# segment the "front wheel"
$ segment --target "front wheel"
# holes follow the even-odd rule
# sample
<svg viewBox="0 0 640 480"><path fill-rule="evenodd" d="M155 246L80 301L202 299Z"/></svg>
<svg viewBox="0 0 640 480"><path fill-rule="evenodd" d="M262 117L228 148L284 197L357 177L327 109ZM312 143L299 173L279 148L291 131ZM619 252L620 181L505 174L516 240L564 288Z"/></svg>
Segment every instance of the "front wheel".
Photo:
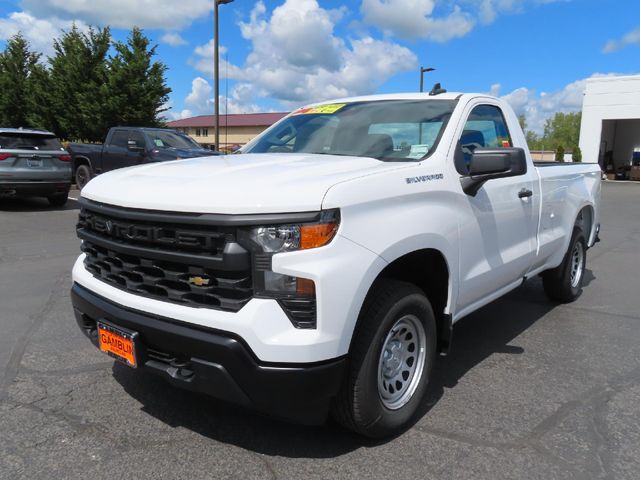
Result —
<svg viewBox="0 0 640 480"><path fill-rule="evenodd" d="M354 337L351 351L350 368L342 388L334 402L332 412L335 419L344 426L360 434L374 438L386 437L400 432L411 423L425 394L436 355L436 322L430 302L420 289L411 284L394 280L382 280L370 294L362 312Z"/></svg>
<svg viewBox="0 0 640 480"><path fill-rule="evenodd" d="M586 257L587 245L584 234L578 226L574 228L569 247L561 265L542 274L543 285L545 292L550 299L565 303L573 302L581 295L585 269L586 271Z"/></svg>

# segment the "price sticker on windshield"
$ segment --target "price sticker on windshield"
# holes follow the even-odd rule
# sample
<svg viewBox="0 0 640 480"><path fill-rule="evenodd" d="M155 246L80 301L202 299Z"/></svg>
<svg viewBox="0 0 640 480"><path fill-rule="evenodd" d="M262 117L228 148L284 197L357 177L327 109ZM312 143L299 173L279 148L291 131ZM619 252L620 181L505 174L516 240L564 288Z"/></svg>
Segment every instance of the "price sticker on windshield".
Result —
<svg viewBox="0 0 640 480"><path fill-rule="evenodd" d="M315 114L333 114L335 113L347 105L348 104L343 103L341 104L330 104L314 106L315 107L302 108L292 113L292 115Z"/></svg>

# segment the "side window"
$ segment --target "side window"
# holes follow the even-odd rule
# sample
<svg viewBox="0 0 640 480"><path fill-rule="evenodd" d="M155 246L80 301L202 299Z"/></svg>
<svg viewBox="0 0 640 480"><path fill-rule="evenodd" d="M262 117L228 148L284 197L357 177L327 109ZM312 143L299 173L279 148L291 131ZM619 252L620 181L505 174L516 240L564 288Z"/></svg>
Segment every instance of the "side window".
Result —
<svg viewBox="0 0 640 480"><path fill-rule="evenodd" d="M130 131L128 138L129 141L134 142L136 147L145 148L145 144L144 135L139 131Z"/></svg>
<svg viewBox="0 0 640 480"><path fill-rule="evenodd" d="M457 171L465 176L468 172L468 168L472 155L476 148L509 148L513 145L511 139L503 113L498 107L491 105L481 105L474 108L469 115L457 147L456 156L456 167Z"/></svg>
<svg viewBox="0 0 640 480"><path fill-rule="evenodd" d="M126 149L127 147L128 135L126 130L118 130L113 133L111 140L110 146L115 147Z"/></svg>

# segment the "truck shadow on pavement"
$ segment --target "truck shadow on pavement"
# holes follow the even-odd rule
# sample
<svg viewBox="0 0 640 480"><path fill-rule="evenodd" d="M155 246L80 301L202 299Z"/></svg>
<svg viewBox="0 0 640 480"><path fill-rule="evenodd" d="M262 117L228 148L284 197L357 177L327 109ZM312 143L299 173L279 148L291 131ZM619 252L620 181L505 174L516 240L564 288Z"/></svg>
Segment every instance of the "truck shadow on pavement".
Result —
<svg viewBox="0 0 640 480"><path fill-rule="evenodd" d="M343 429L330 421L325 426L309 427L290 424L274 419L197 394L172 388L161 379L149 373L135 372L125 366L114 364L113 374L124 390L142 404L144 412L173 427L182 427L215 441L230 444L265 455L298 458L326 458L339 456L359 448L375 446L388 441L378 442L362 438ZM456 324L452 351L445 357L437 358L432 383L414 423L419 423L445 394L454 396L457 383L467 372L494 354L522 355L526 353L523 348L511 342L556 306L545 298L540 279L533 279L503 298L483 308ZM595 278L589 270L589 280Z"/></svg>
<svg viewBox="0 0 640 480"><path fill-rule="evenodd" d="M7 212L18 212L22 213L41 212L53 212L69 210L77 210L80 208L78 202L70 197L65 206L59 207L55 207L51 206L46 198L32 197L22 198L4 197L0 197L0 211Z"/></svg>

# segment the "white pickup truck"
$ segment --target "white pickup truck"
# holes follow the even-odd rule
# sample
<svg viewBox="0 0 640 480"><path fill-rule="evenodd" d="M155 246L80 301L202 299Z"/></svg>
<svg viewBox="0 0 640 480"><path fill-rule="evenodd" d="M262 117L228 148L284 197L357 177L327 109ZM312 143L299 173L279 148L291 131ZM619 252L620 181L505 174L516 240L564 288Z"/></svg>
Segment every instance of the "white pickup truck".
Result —
<svg viewBox="0 0 640 480"><path fill-rule="evenodd" d="M600 168L594 164L534 164L514 112L504 101L485 95L436 92L429 94L394 94L341 99L296 110L245 146L239 154L152 164L110 172L91 181L82 191L78 231L83 250L73 269L72 301L78 325L97 347L127 365L158 373L173 384L306 424L323 422L329 412L345 426L371 438L391 435L410 425L427 388L437 354L449 350L454 322L541 274L545 291L552 300L570 303L581 293L587 250L597 242L599 228Z"/></svg>

